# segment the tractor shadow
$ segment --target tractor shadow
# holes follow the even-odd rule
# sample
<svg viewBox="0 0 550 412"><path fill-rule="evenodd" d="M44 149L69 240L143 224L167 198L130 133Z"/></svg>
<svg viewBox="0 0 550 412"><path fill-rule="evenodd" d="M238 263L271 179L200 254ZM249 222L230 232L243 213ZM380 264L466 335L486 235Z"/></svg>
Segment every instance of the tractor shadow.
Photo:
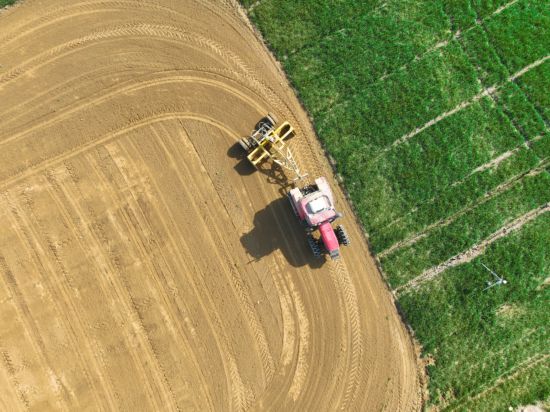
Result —
<svg viewBox="0 0 550 412"><path fill-rule="evenodd" d="M249 176L256 172L259 172L267 177L267 183L279 186L279 191L282 196L292 187L292 182L286 174L284 169L279 165L269 160L261 163L259 168L254 167L247 158L247 152L237 143L233 144L226 153L229 157L237 160L234 170L242 176Z"/></svg>
<svg viewBox="0 0 550 412"><path fill-rule="evenodd" d="M255 214L253 223L254 227L250 232L243 235L240 240L243 246L256 262L271 254L276 250L280 250L289 264L295 267L301 267L307 265L312 268L318 268L322 266L325 261L325 257L319 258L315 258L310 250L306 240L305 232L299 222L294 215L288 200L286 197L277 199Z"/></svg>

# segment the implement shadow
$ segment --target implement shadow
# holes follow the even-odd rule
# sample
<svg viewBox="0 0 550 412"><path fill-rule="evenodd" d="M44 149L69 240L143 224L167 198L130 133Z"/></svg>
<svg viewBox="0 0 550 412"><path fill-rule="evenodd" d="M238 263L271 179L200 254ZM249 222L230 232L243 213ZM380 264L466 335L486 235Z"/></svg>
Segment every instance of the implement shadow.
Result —
<svg viewBox="0 0 550 412"><path fill-rule="evenodd" d="M227 152L228 156L239 161L234 165L234 170L242 176L248 176L257 171L266 176L268 184L275 184L280 187L279 191L281 195L284 195L288 189L292 186L292 181L288 179L283 168L272 161L268 160L262 162L258 168L254 167L247 158L247 152L241 147L239 143L236 143L231 146Z"/></svg>
<svg viewBox="0 0 550 412"><path fill-rule="evenodd" d="M241 147L239 143L236 143L231 146L227 152L227 155L232 158L238 160L238 163L234 166L234 170L242 176L247 176L252 174L257 170L248 160L246 151Z"/></svg>
<svg viewBox="0 0 550 412"><path fill-rule="evenodd" d="M260 260L277 250L281 250L288 263L294 267L301 267L307 265L312 268L318 268L322 266L325 261L324 257L315 259L307 243L305 233L299 222L295 217L289 203L286 197L277 199L255 214L254 219L254 228L248 233L244 234L241 238L241 242L249 254L256 260Z"/></svg>

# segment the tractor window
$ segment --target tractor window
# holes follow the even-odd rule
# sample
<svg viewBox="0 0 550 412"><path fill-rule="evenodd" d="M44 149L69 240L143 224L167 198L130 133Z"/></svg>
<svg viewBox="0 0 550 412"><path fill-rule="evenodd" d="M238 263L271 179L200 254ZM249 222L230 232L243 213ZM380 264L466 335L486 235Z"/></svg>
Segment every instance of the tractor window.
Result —
<svg viewBox="0 0 550 412"><path fill-rule="evenodd" d="M330 209L330 204L328 198L325 196L321 196L309 202L307 205L308 212L314 214L319 213L325 210Z"/></svg>

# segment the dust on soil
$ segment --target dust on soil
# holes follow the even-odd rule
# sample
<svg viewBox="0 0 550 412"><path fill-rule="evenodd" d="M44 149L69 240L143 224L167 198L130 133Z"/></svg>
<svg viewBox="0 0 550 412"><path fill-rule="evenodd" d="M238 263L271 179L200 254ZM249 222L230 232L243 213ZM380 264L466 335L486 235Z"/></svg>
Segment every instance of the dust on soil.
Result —
<svg viewBox="0 0 550 412"><path fill-rule="evenodd" d="M421 377L412 343L332 173L305 114L279 69L237 6L229 1L50 0L27 0L0 18L0 351L0 410L97 409L154 410L419 410L422 402ZM251 171L234 144L268 111L290 121L299 133L290 143L301 165L312 179L323 174L330 178L353 241L339 262L319 265L307 250L305 239L286 202L280 174L275 170Z"/></svg>

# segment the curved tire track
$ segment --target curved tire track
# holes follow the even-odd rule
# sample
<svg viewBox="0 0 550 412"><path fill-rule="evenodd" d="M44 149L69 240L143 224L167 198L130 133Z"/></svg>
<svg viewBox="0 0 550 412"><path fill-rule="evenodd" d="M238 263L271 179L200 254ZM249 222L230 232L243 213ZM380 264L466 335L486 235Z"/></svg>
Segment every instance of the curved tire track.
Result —
<svg viewBox="0 0 550 412"><path fill-rule="evenodd" d="M307 117L286 81L279 65L269 54L235 0L212 2L201 0L159 1L109 0L85 1L56 0L45 5L38 0L26 0L22 6L0 18L6 29L0 41L0 59L10 70L0 73L0 147L0 190L16 194L29 189L53 197L52 208L64 219L48 221L43 238L65 252L48 255L52 269L61 273L50 280L75 324L71 346L85 345L82 362L89 357L87 395L68 374L55 383L39 382L34 395L22 394L20 388L30 384L29 376L4 363L0 365L14 395L7 398L14 410L57 402L61 382L68 389L64 407L73 410L81 399L97 399L107 394L110 407L132 403L144 408L231 410L270 409L309 410L417 410L421 408L420 376L413 346L370 256L360 228L350 222L353 213L338 187ZM343 251L343 261L319 264L312 260L300 231L280 201L285 189L272 181L267 171L250 173L243 169L242 156L230 147L268 111L290 121L298 134L289 144L309 182L321 174L331 178L339 208L343 210L355 244ZM97 314L80 296L93 296L94 286L105 298L104 321L95 321ZM26 283L20 294L29 300L30 320L43 314ZM55 351L55 336L37 321L45 352ZM28 215L28 226L39 227L49 215L46 208ZM22 265L12 266L13 277L33 283L38 274L21 272ZM21 234L22 228L0 215L11 236ZM119 363L134 371L133 387L117 367ZM75 280L78 287L59 289L64 276ZM32 373L47 375L47 364L32 364ZM0 233L0 242L14 257L15 249ZM8 344L2 355L11 360L16 349ZM14 207L24 208L24 197L13 196ZM33 341L22 342L21 351L32 351ZM41 35L40 49L29 41ZM70 367L57 357L59 371ZM25 325L14 322L13 330L25 330ZM104 54L110 49L118 55L115 60ZM94 342L84 332L93 328Z"/></svg>

